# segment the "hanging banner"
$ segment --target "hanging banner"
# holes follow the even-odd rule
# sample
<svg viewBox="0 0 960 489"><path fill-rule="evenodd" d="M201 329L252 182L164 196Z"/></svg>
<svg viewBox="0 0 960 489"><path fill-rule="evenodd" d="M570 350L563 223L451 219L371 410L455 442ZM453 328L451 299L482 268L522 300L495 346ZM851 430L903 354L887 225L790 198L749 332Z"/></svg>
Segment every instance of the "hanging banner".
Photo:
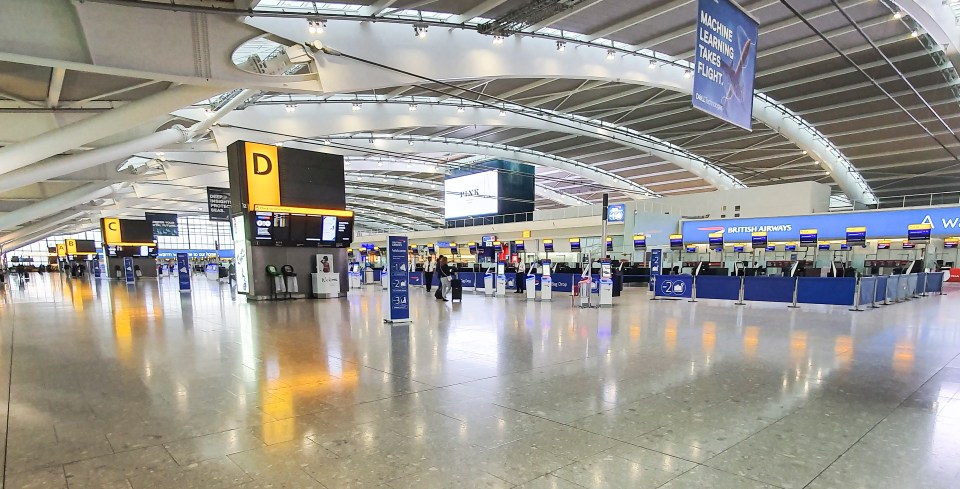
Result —
<svg viewBox="0 0 960 489"><path fill-rule="evenodd" d="M186 253L177 253L176 259L177 263L176 265L178 273L179 289L181 292L190 290L190 276L189 255Z"/></svg>
<svg viewBox="0 0 960 489"><path fill-rule="evenodd" d="M758 22L732 0L699 0L697 14L697 35L692 102L694 107L747 130L752 130L752 113L756 50L758 39Z"/></svg>
<svg viewBox="0 0 960 489"><path fill-rule="evenodd" d="M410 321L408 287L408 238L404 236L388 236L389 306L386 321L392 323L402 323Z"/></svg>
<svg viewBox="0 0 960 489"><path fill-rule="evenodd" d="M211 187L207 187L208 211L208 217L210 221L214 221L229 222L231 211L231 196L230 189L226 188Z"/></svg>

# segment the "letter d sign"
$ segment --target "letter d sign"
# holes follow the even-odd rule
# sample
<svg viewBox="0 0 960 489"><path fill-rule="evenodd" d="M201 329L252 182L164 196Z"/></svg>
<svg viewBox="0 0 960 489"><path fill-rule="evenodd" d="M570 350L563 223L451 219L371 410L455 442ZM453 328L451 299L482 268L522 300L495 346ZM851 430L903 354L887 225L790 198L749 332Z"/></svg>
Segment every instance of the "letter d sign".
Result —
<svg viewBox="0 0 960 489"><path fill-rule="evenodd" d="M281 205L279 178L279 158L277 146L245 142L245 156L247 187L247 204L251 210L256 205Z"/></svg>

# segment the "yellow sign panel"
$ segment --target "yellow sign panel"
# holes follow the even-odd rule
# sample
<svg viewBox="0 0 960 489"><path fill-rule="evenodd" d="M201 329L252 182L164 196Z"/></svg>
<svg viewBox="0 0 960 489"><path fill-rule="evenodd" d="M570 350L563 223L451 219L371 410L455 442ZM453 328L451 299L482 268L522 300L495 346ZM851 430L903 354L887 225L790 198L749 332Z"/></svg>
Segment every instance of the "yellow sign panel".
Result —
<svg viewBox="0 0 960 489"><path fill-rule="evenodd" d="M848 233L866 232L866 227L847 227L846 230L847 234Z"/></svg>
<svg viewBox="0 0 960 489"><path fill-rule="evenodd" d="M767 236L767 232L753 232L752 235L752 237L765 237Z"/></svg>
<svg viewBox="0 0 960 489"><path fill-rule="evenodd" d="M545 244L552 244L553 242L553 240L551 239L544 239L543 242Z"/></svg>
<svg viewBox="0 0 960 489"><path fill-rule="evenodd" d="M66 242L66 246L67 254L70 255L77 255L76 240L74 239L67 239Z"/></svg>
<svg viewBox="0 0 960 489"><path fill-rule="evenodd" d="M522 231L522 237L525 238L530 238L531 236L531 231L527 230L523 230L525 231Z"/></svg>
<svg viewBox="0 0 960 489"><path fill-rule="evenodd" d="M801 235L818 234L818 229L801 229L800 232Z"/></svg>
<svg viewBox="0 0 960 489"><path fill-rule="evenodd" d="M724 235L723 230L719 232L709 233L708 237L711 238L722 238ZM676 236L679 237L682 235L674 235L670 237Z"/></svg>
<svg viewBox="0 0 960 489"><path fill-rule="evenodd" d="M102 228L104 242L109 245L123 242L120 223L120 219L114 218L104 218L102 221Z"/></svg>
<svg viewBox="0 0 960 489"><path fill-rule="evenodd" d="M932 225L928 223L923 223L919 224L912 224L908 225L908 230L923 230L932 229Z"/></svg>
<svg viewBox="0 0 960 489"><path fill-rule="evenodd" d="M645 235L641 235L643 234L639 235L635 235L633 236L633 240L645 240Z"/></svg>
<svg viewBox="0 0 960 489"><path fill-rule="evenodd" d="M569 238L569 242L573 243L576 242L580 243L580 238Z"/></svg>
<svg viewBox="0 0 960 489"><path fill-rule="evenodd" d="M254 208L259 204L271 206L277 206L281 205L280 194L278 149L276 146L245 142L245 152L247 187L247 198L249 207Z"/></svg>
<svg viewBox="0 0 960 489"><path fill-rule="evenodd" d="M353 211L345 210L323 209L273 205L260 204L252 206L254 211L271 212L296 214L334 216L345 217L351 217L354 215Z"/></svg>
<svg viewBox="0 0 960 489"><path fill-rule="evenodd" d="M64 257L67 255L66 246L65 244L59 243L57 245L56 243L57 255L59 257Z"/></svg>
<svg viewBox="0 0 960 489"><path fill-rule="evenodd" d="M669 237L669 239L673 240L682 239L682 234L671 234Z"/></svg>

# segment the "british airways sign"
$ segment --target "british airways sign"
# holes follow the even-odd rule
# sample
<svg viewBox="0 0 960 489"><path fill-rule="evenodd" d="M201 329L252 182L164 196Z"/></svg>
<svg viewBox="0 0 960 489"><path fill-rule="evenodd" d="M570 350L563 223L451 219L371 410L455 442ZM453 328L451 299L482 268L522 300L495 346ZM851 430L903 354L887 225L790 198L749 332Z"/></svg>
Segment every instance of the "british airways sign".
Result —
<svg viewBox="0 0 960 489"><path fill-rule="evenodd" d="M683 221L680 227L686 243L707 243L709 233L724 232L724 242L750 242L752 232L768 232L768 241L798 241L800 229L817 229L819 238L824 240L844 239L847 227L866 227L868 238L906 238L908 225L926 223L932 226L931 236L937 237L960 236L960 207L952 207L932 207L882 211L850 212L763 218L701 220Z"/></svg>

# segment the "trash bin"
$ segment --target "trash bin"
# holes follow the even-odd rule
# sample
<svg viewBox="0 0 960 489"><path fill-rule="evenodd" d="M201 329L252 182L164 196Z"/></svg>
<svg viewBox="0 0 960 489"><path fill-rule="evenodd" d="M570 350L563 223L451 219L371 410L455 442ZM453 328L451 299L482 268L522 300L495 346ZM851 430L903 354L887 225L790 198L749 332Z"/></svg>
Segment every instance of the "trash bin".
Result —
<svg viewBox="0 0 960 489"><path fill-rule="evenodd" d="M280 299L278 295L286 291L283 278L279 270L273 265L266 265L265 271L271 284L271 298L274 300Z"/></svg>
<svg viewBox="0 0 960 489"><path fill-rule="evenodd" d="M287 299L292 298L292 293L298 293L297 275L295 272L293 267L289 265L284 265L281 269L287 294Z"/></svg>

